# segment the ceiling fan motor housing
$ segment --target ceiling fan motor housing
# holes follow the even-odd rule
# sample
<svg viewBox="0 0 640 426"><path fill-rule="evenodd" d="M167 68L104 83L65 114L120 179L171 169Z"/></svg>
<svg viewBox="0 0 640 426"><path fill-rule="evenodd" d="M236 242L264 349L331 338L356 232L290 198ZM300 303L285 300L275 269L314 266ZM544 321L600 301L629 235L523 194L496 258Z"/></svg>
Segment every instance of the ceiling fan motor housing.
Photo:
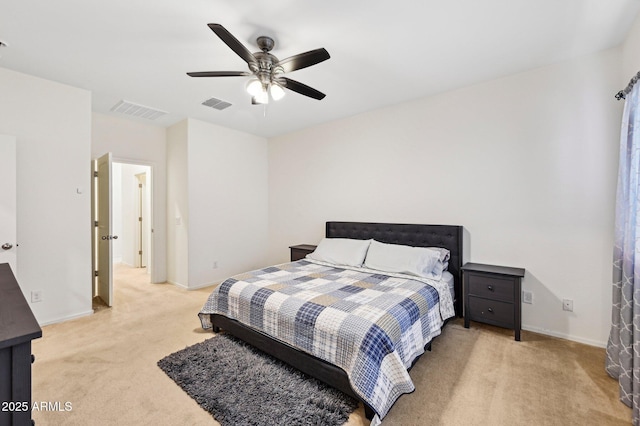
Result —
<svg viewBox="0 0 640 426"><path fill-rule="evenodd" d="M267 52L255 52L254 55L258 63L254 64L249 64L249 68L258 78L263 84L269 84L276 76L276 74L283 72L282 67L273 66L279 62L277 57Z"/></svg>

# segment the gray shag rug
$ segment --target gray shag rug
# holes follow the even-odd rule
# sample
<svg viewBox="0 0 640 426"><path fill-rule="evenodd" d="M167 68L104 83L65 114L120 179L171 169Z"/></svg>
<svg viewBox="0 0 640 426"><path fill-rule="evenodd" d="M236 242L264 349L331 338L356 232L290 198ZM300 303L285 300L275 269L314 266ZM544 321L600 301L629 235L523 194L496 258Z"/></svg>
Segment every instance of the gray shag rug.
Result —
<svg viewBox="0 0 640 426"><path fill-rule="evenodd" d="M221 334L215 337L172 354L158 361L158 366L204 409L209 412L222 425L343 425L358 404L356 400L308 376L272 357L229 335Z"/></svg>

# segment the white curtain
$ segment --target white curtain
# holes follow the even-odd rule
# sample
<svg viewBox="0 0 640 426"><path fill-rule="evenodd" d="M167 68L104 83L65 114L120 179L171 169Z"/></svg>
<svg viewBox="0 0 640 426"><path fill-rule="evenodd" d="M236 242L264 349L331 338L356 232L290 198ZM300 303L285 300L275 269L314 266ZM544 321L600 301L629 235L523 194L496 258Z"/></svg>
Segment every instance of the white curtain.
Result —
<svg viewBox="0 0 640 426"><path fill-rule="evenodd" d="M640 111L638 107L640 92L640 84L636 84L626 98L621 129L620 154L616 206L614 261L612 324L607 348L606 371L619 382L620 400L633 409L633 425L640 426L640 227L640 161Z"/></svg>

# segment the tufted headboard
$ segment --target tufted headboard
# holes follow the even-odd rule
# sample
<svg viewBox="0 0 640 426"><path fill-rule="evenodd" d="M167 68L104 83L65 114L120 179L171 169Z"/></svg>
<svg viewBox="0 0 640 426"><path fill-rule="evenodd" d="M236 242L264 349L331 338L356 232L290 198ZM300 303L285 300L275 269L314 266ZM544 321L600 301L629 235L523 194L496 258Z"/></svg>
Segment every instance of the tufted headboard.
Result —
<svg viewBox="0 0 640 426"><path fill-rule="evenodd" d="M406 245L418 247L442 247L450 250L449 271L454 277L455 297L455 311L458 316L462 316L462 290L461 269L463 262L464 249L463 244L463 227L456 225L399 224L385 223L341 222L326 222L326 238L374 239L384 243Z"/></svg>

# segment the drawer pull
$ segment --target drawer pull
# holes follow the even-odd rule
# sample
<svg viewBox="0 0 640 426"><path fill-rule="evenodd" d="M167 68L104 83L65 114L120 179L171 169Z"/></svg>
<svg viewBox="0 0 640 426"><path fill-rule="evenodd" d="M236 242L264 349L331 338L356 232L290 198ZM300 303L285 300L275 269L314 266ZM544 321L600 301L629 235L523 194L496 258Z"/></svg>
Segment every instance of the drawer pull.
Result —
<svg viewBox="0 0 640 426"><path fill-rule="evenodd" d="M35 361L35 355L31 354L31 363L33 364Z"/></svg>
<svg viewBox="0 0 640 426"><path fill-rule="evenodd" d="M487 288L489 291L494 291L494 289L492 285L488 285Z"/></svg>
<svg viewBox="0 0 640 426"><path fill-rule="evenodd" d="M488 310L488 312L493 313L493 309L494 308L490 307L486 310Z"/></svg>

